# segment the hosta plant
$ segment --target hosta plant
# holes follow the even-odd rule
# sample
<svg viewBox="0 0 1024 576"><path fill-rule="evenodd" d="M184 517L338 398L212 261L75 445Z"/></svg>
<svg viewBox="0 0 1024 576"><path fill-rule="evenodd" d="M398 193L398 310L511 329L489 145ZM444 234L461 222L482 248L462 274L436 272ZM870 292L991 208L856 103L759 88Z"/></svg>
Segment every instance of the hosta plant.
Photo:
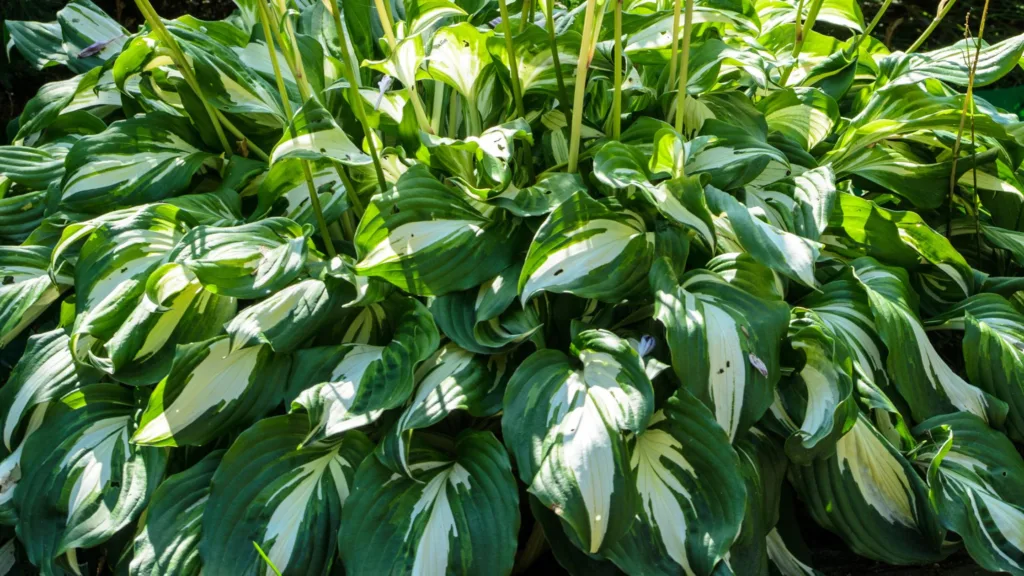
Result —
<svg viewBox="0 0 1024 576"><path fill-rule="evenodd" d="M0 344L9 372L0 391L0 523L13 528L23 556L45 574L113 569L130 575L506 574L560 564L573 574L815 574L800 533L826 529L867 560L899 565L935 563L962 549L985 569L1024 574L1024 377L1024 123L972 94L1019 66L1024 35L993 43L974 38L936 51L891 50L871 35L882 13L865 16L854 0L521 0L246 0L224 21L162 20L147 0L137 0L146 25L127 31L88 0L72 0L53 22L6 22L14 50L37 67L66 66L68 79L46 84L7 130L12 145L0 147Z"/></svg>

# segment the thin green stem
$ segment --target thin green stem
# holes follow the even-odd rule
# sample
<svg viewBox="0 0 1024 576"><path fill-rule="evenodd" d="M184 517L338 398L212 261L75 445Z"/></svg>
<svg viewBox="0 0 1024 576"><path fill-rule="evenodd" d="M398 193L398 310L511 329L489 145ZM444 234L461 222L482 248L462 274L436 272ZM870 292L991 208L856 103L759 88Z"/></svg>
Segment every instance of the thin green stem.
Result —
<svg viewBox="0 0 1024 576"><path fill-rule="evenodd" d="M518 70L518 60L506 0L498 0L499 8L503 24L506 48L508 54L514 104L517 116L525 119L526 116ZM531 184L533 180L532 149L528 142L523 142L523 148L526 158L525 167L528 179Z"/></svg>
<svg viewBox="0 0 1024 576"><path fill-rule="evenodd" d="M449 105L447 131L447 136L450 138L458 138L458 123L461 112L460 107L460 96L457 91L452 90L449 96Z"/></svg>
<svg viewBox="0 0 1024 576"><path fill-rule="evenodd" d="M799 42L802 37L802 28L803 12L804 0L799 0L795 9L794 36L794 43Z"/></svg>
<svg viewBox="0 0 1024 576"><path fill-rule="evenodd" d="M410 98L418 124L421 130L429 134L435 134L427 117L424 105L417 90L415 82L411 86L407 86ZM385 4L384 0L374 0L376 9L380 20L385 31L385 35L390 49L393 54L397 48L397 39L394 33L394 25L390 14Z"/></svg>
<svg viewBox="0 0 1024 576"><path fill-rule="evenodd" d="M584 107L584 100L586 88L587 73L593 57L595 31L599 26L599 15L595 14L596 10L596 0L587 0L585 11L584 26L579 57L577 65L575 90L573 103L570 145L567 170L571 173L577 173Z"/></svg>
<svg viewBox="0 0 1024 576"><path fill-rule="evenodd" d="M215 114L220 122L230 133L241 141L245 142L246 149L262 161L269 162L270 158L263 150L250 140L219 110L215 110Z"/></svg>
<svg viewBox="0 0 1024 576"><path fill-rule="evenodd" d="M946 233L948 238L952 230L952 220L955 203L955 195L957 179L956 171L967 114L970 106L973 126L974 107L973 102L973 90L977 65L978 65L989 4L989 0L985 1L976 42L974 58L970 64L968 84L962 107L957 136L954 144L949 185L947 224ZM976 141L972 140L972 158L976 145ZM971 167L976 172L977 168L976 164ZM977 194L976 186L973 193ZM968 34L970 29L965 27Z"/></svg>
<svg viewBox="0 0 1024 576"><path fill-rule="evenodd" d="M671 43L671 53L669 67L669 76L667 84L668 90L675 86L677 73L679 48L679 29L682 10L682 0L674 0L673 5L673 13Z"/></svg>
<svg viewBox="0 0 1024 576"><path fill-rule="evenodd" d="M171 52L171 56L180 72L191 89L202 102L212 125L222 146L229 157L234 153L219 120L215 110L210 103L204 99L197 79L186 57L174 37L167 29L160 17L148 0L136 0L136 4L146 21L161 39Z"/></svg>
<svg viewBox="0 0 1024 576"><path fill-rule="evenodd" d="M681 59L679 75L679 82L677 94L677 106L675 123L677 132L682 134L683 130L685 103L687 93L688 73L688 69L690 50L690 38L692 34L693 4L693 0L686 0L683 36L682 40Z"/></svg>
<svg viewBox="0 0 1024 576"><path fill-rule="evenodd" d="M277 35L277 41L281 48L287 63L295 79L304 103L309 101L313 96L304 69L293 26L287 16L287 12L282 11L285 32L290 42L290 55L284 39ZM314 182L312 171L307 161L300 162L312 210L316 219L320 235L323 240L327 254L331 259L337 255ZM280 67L275 65L276 78L286 113L291 110L283 77L280 72ZM271 12L262 0L257 1L265 34L271 31ZM271 33L268 37L268 50L273 66L277 61ZM293 115L289 114L289 130L293 138L297 135L291 120ZM284 0L278 0L279 8L284 8ZM275 29L282 29L275 23Z"/></svg>
<svg viewBox="0 0 1024 576"><path fill-rule="evenodd" d="M779 85L784 87L793 70L797 66L800 53L805 41L810 32L812 31L822 4L824 0L812 0L807 17L795 41L791 56L793 61L785 70L780 78Z"/></svg>
<svg viewBox="0 0 1024 576"><path fill-rule="evenodd" d="M445 85L442 81L436 80L434 82L433 104L431 118L431 128L434 134L439 134L443 112Z"/></svg>
<svg viewBox="0 0 1024 576"><path fill-rule="evenodd" d="M528 20L532 21L534 5L532 0L524 0L520 14L519 33L521 33L525 30L525 26ZM506 17L507 16L502 16L504 22ZM503 4L504 0L502 0Z"/></svg>
<svg viewBox="0 0 1024 576"><path fill-rule="evenodd" d="M858 36L853 45L851 46L850 53L855 54L859 48L860 45L865 38L869 37L890 5L893 0L885 0L872 20L862 34Z"/></svg>
<svg viewBox="0 0 1024 576"><path fill-rule="evenodd" d="M612 140L619 140L621 133L622 99L622 61L623 57L622 34L622 16L623 0L615 0L614 15L614 58L613 81L614 87L612 107Z"/></svg>
<svg viewBox="0 0 1024 576"><path fill-rule="evenodd" d="M956 3L956 0L942 0L939 4L936 15L928 26L909 48L905 52L908 54L915 52L929 37Z"/></svg>
<svg viewBox="0 0 1024 576"><path fill-rule="evenodd" d="M568 91L565 84L557 43L554 20L554 0L547 0L549 3L548 13L545 18L551 53L554 65L557 86L558 88L559 99L564 107L570 102Z"/></svg>
<svg viewBox="0 0 1024 576"><path fill-rule="evenodd" d="M358 90L358 64L349 46L347 38L347 30L341 19L340 11L333 0L324 0L324 4L332 13L342 55L345 61L343 66L349 84L351 105L359 122L361 123L374 167L379 186L381 191L386 190L387 186L376 144L374 140L374 133L368 119L362 97ZM355 189L349 189L351 202L355 193ZM353 199L358 205L359 201L357 197Z"/></svg>

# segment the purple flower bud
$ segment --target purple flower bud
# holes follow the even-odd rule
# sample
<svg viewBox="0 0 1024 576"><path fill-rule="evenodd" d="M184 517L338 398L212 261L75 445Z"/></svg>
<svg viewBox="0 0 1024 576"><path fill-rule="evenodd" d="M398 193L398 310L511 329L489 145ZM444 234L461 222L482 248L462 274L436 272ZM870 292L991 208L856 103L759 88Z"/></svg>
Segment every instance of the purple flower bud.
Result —
<svg viewBox="0 0 1024 576"><path fill-rule="evenodd" d="M656 345L656 341L652 336L648 335L644 335L641 339L638 351L641 357L645 357L652 352Z"/></svg>

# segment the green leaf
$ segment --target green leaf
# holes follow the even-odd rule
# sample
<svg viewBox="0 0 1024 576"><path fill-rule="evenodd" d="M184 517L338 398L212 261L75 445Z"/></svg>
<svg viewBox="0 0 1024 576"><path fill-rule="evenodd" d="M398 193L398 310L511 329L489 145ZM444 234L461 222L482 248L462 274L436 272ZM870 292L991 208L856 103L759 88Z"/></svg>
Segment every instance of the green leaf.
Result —
<svg viewBox="0 0 1024 576"><path fill-rule="evenodd" d="M340 282L327 282L316 279L307 279L287 287L273 294L266 299L244 309L224 326L230 339L232 352L254 345L266 344L277 353L292 352L322 328L339 318L342 306L354 299L355 291L350 286L348 291L341 289L347 284Z"/></svg>
<svg viewBox="0 0 1024 576"><path fill-rule="evenodd" d="M477 108L483 87L492 76L492 58L487 49L487 41L491 33L481 33L476 27L466 22L440 28L434 35L427 63L427 71L432 77L445 83L452 87L468 100L472 108Z"/></svg>
<svg viewBox="0 0 1024 576"><path fill-rule="evenodd" d="M512 262L521 228L519 223L497 209L483 209L444 185L431 175L424 165L415 165L402 175L394 187L374 197L361 220L354 240L360 260L356 266L357 274L381 278L413 294L438 296L476 286L498 274Z"/></svg>
<svg viewBox="0 0 1024 576"><path fill-rule="evenodd" d="M959 41L949 46L928 52L905 54L898 52L883 58L879 64L882 74L887 77L890 85L911 84L932 78L958 86L967 86L971 75L975 86L985 86L998 80L1017 67L1024 52L1024 33L991 45L984 43L976 63L974 57L978 40L972 38ZM971 66L976 67L972 75ZM965 54L970 54L969 58L965 58Z"/></svg>
<svg viewBox="0 0 1024 576"><path fill-rule="evenodd" d="M1001 426L1007 414L1007 404L965 381L953 371L934 348L914 310L915 297L911 291L906 273L900 269L887 267L869 258L862 258L852 264L857 277L866 293L881 338L889 349L888 372L896 388L907 402L915 420L920 421L932 416L960 410L973 413L992 425Z"/></svg>
<svg viewBox="0 0 1024 576"><path fill-rule="evenodd" d="M64 161L67 151L65 147L39 148L33 148L26 146L0 146L0 176L5 176L13 182L20 184L34 190L46 190L51 183L60 181L64 174Z"/></svg>
<svg viewBox="0 0 1024 576"><path fill-rule="evenodd" d="M67 56L69 67L77 72L83 72L102 65L120 52L122 47L127 42L128 32L118 22L109 16L98 6L89 0L73 0L57 13L57 21L60 25L63 40L62 47Z"/></svg>
<svg viewBox="0 0 1024 576"><path fill-rule="evenodd" d="M505 391L502 427L505 442L514 456L521 479L545 506L554 510L571 540L582 549L592 554L607 551L627 533L637 509L639 500L627 444L621 432L625 430L640 433L646 428L653 412L653 389L640 357L628 342L609 332L601 330L585 330L572 339L575 362L562 352L550 349L538 351L526 359L514 373Z"/></svg>
<svg viewBox="0 0 1024 576"><path fill-rule="evenodd" d="M417 369L415 376L417 389L409 404L402 412L393 428L389 431L378 447L376 455L384 465L411 478L416 477L409 465L409 456L414 431L427 428L441 421L456 410L463 410L475 417L485 417L493 415L501 410L506 362L504 358L488 358L476 355L450 343L438 350Z"/></svg>
<svg viewBox="0 0 1024 576"><path fill-rule="evenodd" d="M204 511L210 495L211 482L224 454L224 450L217 450L210 453L197 463L186 470L170 476L161 483L153 493L149 504L141 521L133 543L130 570L131 576L159 576L172 573L183 576L198 576L203 569L198 550Z"/></svg>
<svg viewBox="0 0 1024 576"><path fill-rule="evenodd" d="M354 483L356 470L373 448L371 442L359 431L351 431L334 443L299 447L308 431L305 417L293 414L264 419L240 434L222 459L212 480L212 487L203 515L199 550L206 573L267 574L268 568L252 545L255 541L275 566L285 574L326 574L334 560L336 541L347 539L344 531L340 532L343 506L351 505L350 495L359 488Z"/></svg>
<svg viewBox="0 0 1024 576"><path fill-rule="evenodd" d="M86 385L94 383L98 378L95 372L74 362L70 352L69 339L62 328L29 337L25 350L6 383L0 390L0 420L3 424L3 442L8 450L14 450L25 437L24 429L32 410L37 406L56 400Z"/></svg>
<svg viewBox="0 0 1024 576"><path fill-rule="evenodd" d="M740 461L730 444L730 440L715 420L714 416L701 402L684 390L679 390L666 404L663 410L655 413L647 429L636 437L632 445L630 466L634 469L640 506L630 532L609 549L609 557L626 573L661 574L709 574L739 536L747 495L740 469Z"/></svg>
<svg viewBox="0 0 1024 576"><path fill-rule="evenodd" d="M817 523L823 527L838 534L854 552L867 558L894 564L918 564L935 562L943 557L942 545L945 531L941 526L928 498L927 488L908 461L872 426L866 416L860 415L851 430L838 441L835 454L807 465L791 466L789 477Z"/></svg>
<svg viewBox="0 0 1024 576"><path fill-rule="evenodd" d="M938 328L964 330L964 337L962 351L969 379L983 390L1007 403L1009 410L1006 423L1008 436L1018 440L1024 440L1024 315L1017 311L1007 299L995 294L977 294L926 323L931 329Z"/></svg>
<svg viewBox="0 0 1024 576"><path fill-rule="evenodd" d="M586 193L577 192L550 213L538 230L531 245L518 283L521 299L524 303L539 292L568 293L583 298L593 298L605 302L616 303L633 295L643 283L654 252L654 233L648 231L643 220L634 212L593 200Z"/></svg>
<svg viewBox="0 0 1024 576"><path fill-rule="evenodd" d="M416 474L415 479L397 476L375 458L366 458L357 472L351 497L347 504L338 538L340 553L347 572L355 576L397 573L489 575L510 573L515 555L519 525L518 494L507 453L491 433L467 431L447 443L455 444L450 454L419 444L410 451L409 466Z"/></svg>
<svg viewBox="0 0 1024 576"><path fill-rule="evenodd" d="M370 313L393 317L394 330L390 342L383 346L364 344L347 344L306 349L296 353L293 370L290 376L289 388L301 392L292 404L292 409L304 408L308 413L310 431L308 442L333 437L350 429L360 427L376 420L384 410L401 406L414 391L414 376L417 366L431 356L437 348L440 337L431 315L423 305L411 298L395 298L382 304L371 304Z"/></svg>
<svg viewBox="0 0 1024 576"><path fill-rule="evenodd" d="M5 26L9 39L7 49L8 56L12 46L17 48L20 54L37 70L52 66L69 64L69 58L62 45L61 28L59 22L39 22L7 20Z"/></svg>
<svg viewBox="0 0 1024 576"><path fill-rule="evenodd" d="M126 207L165 199L185 191L195 173L215 156L202 150L201 142L183 119L154 112L142 118L135 118L117 122L101 134L84 137L73 146L66 159L66 175L62 185L61 206L69 210L91 213L99 213L118 207Z"/></svg>
<svg viewBox="0 0 1024 576"><path fill-rule="evenodd" d="M135 409L131 391L115 385L99 384L83 388L66 396L51 409L43 426L25 441L21 462L23 477L15 494L15 501L19 511L18 533L23 540L29 560L45 573L54 573L54 559L78 548L90 548L101 544L136 519L163 475L167 456L164 450L133 445L129 441Z"/></svg>
<svg viewBox="0 0 1024 576"><path fill-rule="evenodd" d="M839 107L835 100L820 90L812 88L790 88L785 90L774 92L764 99L758 102L757 106L764 114L770 130L779 132L799 143L806 150L810 150L829 136L839 119Z"/></svg>
<svg viewBox="0 0 1024 576"><path fill-rule="evenodd" d="M794 308L789 328L789 346L797 358L798 366L791 375L782 379L777 387L771 413L788 434L785 446L787 455L796 463L806 463L817 457L832 453L836 443L854 424L858 411L853 395L854 379L851 356L842 340L834 335L827 324L810 310Z"/></svg>
<svg viewBox="0 0 1024 576"><path fill-rule="evenodd" d="M308 254L308 241L302 228L287 218L269 218L252 223L231 227L198 226L184 236L170 256L170 260L180 263L192 272L207 290L221 295L249 299L267 296L288 285L302 273Z"/></svg>
<svg viewBox="0 0 1024 576"><path fill-rule="evenodd" d="M778 228L761 220L753 214L749 208L727 193L710 186L705 189L713 213L724 214L736 237L739 246L760 262L779 273L809 287L815 287L817 283L814 276L814 266L819 254L819 243Z"/></svg>
<svg viewBox="0 0 1024 576"><path fill-rule="evenodd" d="M261 182L258 189L258 204L249 221L254 221L269 215L279 215L290 219L301 225L316 225L315 215L312 208L309 191L300 159L281 160L274 164ZM347 192L339 178L337 169L330 161L309 162L314 185L325 220L330 222L337 220L348 207Z"/></svg>
<svg viewBox="0 0 1024 576"><path fill-rule="evenodd" d="M914 457L920 465L927 465L930 496L936 507L943 526L961 536L968 551L978 564L988 570L1018 574L1024 573L1024 498L1024 461L1008 439L971 414L960 413L935 417L922 423L914 429L915 435L930 440Z"/></svg>
<svg viewBox="0 0 1024 576"><path fill-rule="evenodd" d="M71 278L63 274L56 275L57 284L48 273L50 249L42 246L0 246L0 318L0 350L14 340L23 330L29 326L56 301L72 282Z"/></svg>
<svg viewBox="0 0 1024 576"><path fill-rule="evenodd" d="M138 428L132 437L132 443L150 446L185 446L202 445L229 431L250 424L281 403L284 394L290 359L273 353L268 345L258 345L231 352L229 337L222 336L207 341L178 346L170 372L155 388L142 415Z"/></svg>
<svg viewBox="0 0 1024 576"><path fill-rule="evenodd" d="M717 274L701 270L693 271L677 280L668 262L660 258L651 269L651 284L655 296L654 317L665 326L674 371L685 387L712 410L718 423L733 441L767 411L773 400L772 391L779 377L779 343L785 334L789 316L788 305L780 301L763 300L729 284Z"/></svg>
<svg viewBox="0 0 1024 576"><path fill-rule="evenodd" d="M828 226L838 194L835 182L835 174L828 165L804 171L797 175L769 184L766 188L774 199L783 201L788 206L792 220L792 232L807 239L817 241Z"/></svg>
<svg viewBox="0 0 1024 576"><path fill-rule="evenodd" d="M537 308L533 303L523 307L514 306L517 294L516 285L522 267L514 263L496 276L473 289L446 294L431 301L429 307L441 331L454 342L464 349L480 354L498 354L507 352L536 335L542 325Z"/></svg>
<svg viewBox="0 0 1024 576"><path fill-rule="evenodd" d="M311 98L296 112L289 128L271 153L271 165L275 164L287 159L296 158L308 160L329 160L340 164L356 166L371 164L371 158L352 142L331 114L315 98Z"/></svg>

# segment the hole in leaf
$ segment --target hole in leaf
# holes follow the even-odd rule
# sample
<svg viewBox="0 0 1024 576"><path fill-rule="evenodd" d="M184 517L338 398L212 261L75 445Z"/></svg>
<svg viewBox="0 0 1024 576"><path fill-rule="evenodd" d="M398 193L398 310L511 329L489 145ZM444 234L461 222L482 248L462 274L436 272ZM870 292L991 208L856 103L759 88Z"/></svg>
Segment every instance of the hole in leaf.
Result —
<svg viewBox="0 0 1024 576"><path fill-rule="evenodd" d="M564 269L559 269L552 275L556 277L558 276L564 272Z"/></svg>

